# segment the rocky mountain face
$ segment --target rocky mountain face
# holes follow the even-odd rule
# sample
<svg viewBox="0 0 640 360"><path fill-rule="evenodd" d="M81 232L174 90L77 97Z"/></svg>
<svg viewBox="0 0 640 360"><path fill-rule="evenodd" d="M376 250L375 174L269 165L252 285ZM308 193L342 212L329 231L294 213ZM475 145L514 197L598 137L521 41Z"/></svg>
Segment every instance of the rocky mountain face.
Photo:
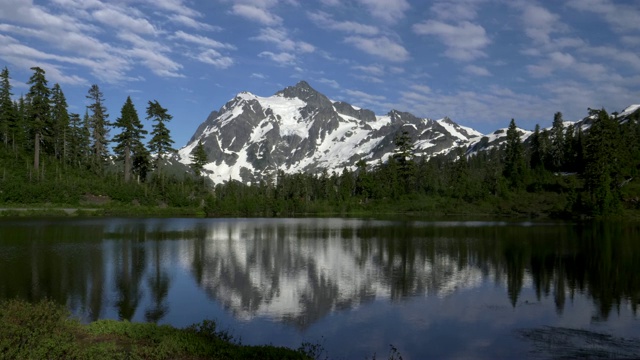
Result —
<svg viewBox="0 0 640 360"><path fill-rule="evenodd" d="M393 110L379 117L370 110L358 108L344 102L334 102L311 87L308 83L302 81L297 84L286 88L269 97L262 97L246 92L240 93L217 111L213 111L198 128L186 146L178 151L178 161L186 165L191 163L190 154L201 140L210 161L205 167L205 172L215 184L233 179L247 183L274 176L280 170L287 173L304 172L319 173L324 171L340 173L345 167L353 170L360 159L370 165L386 161L396 148L394 141L397 135L406 131L412 140L416 156L429 158L436 155L449 153L458 148L463 148L468 155L500 146L506 140L506 127L486 135L467 127L461 126L448 118L436 120L417 117L407 112ZM640 105L632 105L619 114L620 122L640 109ZM573 124L585 130L590 126L592 119L587 117ZM526 141L533 132L520 129L522 142Z"/></svg>
<svg viewBox="0 0 640 360"><path fill-rule="evenodd" d="M300 172L342 171L346 167L354 170L356 162L362 159L369 164L387 160L395 149L394 139L405 130L413 140L416 156L430 157L439 154L445 154L460 146L465 148L482 137L482 133L459 125L447 118L436 120L419 118L409 113L393 110L382 116L377 116L370 110L358 108L344 102L334 102L311 87L308 83L302 81L297 84L286 88L269 97L262 97L245 92L239 94L220 109L211 113L205 122L200 125L187 145L179 150L179 161L187 165L191 162L190 155L198 141L202 141L210 162L204 168L216 184L231 179L249 182L274 174L279 170L289 173Z"/></svg>

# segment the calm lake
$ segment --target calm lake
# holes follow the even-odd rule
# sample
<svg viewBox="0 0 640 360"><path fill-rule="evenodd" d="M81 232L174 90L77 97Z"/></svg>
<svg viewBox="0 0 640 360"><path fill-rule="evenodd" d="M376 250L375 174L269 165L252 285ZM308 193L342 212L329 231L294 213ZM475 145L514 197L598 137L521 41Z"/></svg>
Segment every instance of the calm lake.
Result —
<svg viewBox="0 0 640 360"><path fill-rule="evenodd" d="M391 343L405 359L438 358L540 358L582 355L624 357L640 357L640 319L637 312L640 301L640 224L608 223L401 221L337 219L78 219L0 219L0 299L19 297L29 299L48 297L67 305L75 315L86 321L105 318L164 323L182 327L211 318L246 344L273 344L297 348L303 342L319 343L330 358L352 359L370 357L387 358Z"/></svg>

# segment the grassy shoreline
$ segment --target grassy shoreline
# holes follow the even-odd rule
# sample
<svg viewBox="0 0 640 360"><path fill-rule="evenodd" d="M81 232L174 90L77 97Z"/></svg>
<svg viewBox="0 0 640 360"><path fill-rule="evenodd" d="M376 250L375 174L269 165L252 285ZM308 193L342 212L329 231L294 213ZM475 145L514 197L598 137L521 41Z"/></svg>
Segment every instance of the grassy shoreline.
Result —
<svg viewBox="0 0 640 360"><path fill-rule="evenodd" d="M4 204L0 204L0 218L5 217L112 217L116 216L133 217L239 217L247 218L254 217L328 217L332 216L345 217L362 217L401 216L440 218L446 217L484 219L489 218L574 220L592 217L576 213L566 208L566 202L557 195L540 196L524 192L518 195L505 198L497 197L474 202L437 196L409 196L394 200L373 200L362 202L355 199L339 203L332 203L324 201L310 202L297 212L287 211L277 212L273 209L262 209L258 208L244 209L240 206L229 209L205 206L178 207L162 205L135 205L113 201L106 204L87 203L65 204ZM623 219L635 221L640 220L640 209L628 207L617 214L612 214L601 218Z"/></svg>
<svg viewBox="0 0 640 360"><path fill-rule="evenodd" d="M166 207L139 206L135 207L127 206L86 206L80 205L22 204L0 205L0 217L94 217L127 216L133 217L142 216L174 216L205 217L205 212L200 208Z"/></svg>
<svg viewBox="0 0 640 360"><path fill-rule="evenodd" d="M207 320L183 329L149 323L134 323L126 321L100 320L84 325L77 319L71 317L68 309L49 300L32 303L21 300L9 300L0 303L0 359L172 359L312 359L315 346L303 343L299 349L292 349L268 345L254 346L242 345L226 332L216 330L215 322Z"/></svg>

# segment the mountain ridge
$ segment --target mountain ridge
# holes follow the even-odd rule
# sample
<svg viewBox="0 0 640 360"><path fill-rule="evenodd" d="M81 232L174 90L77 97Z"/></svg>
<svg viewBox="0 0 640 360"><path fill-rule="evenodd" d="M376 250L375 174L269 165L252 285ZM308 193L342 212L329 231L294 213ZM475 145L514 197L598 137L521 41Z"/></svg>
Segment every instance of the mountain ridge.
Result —
<svg viewBox="0 0 640 360"><path fill-rule="evenodd" d="M263 97L242 91L217 110L212 111L205 121L200 124L187 144L178 151L178 160L187 166L190 162L190 153L201 140L210 162L204 166L204 173L215 183L236 180L248 183L273 178L278 170L286 173L305 172L340 172L343 168L355 169L357 161L363 160L369 165L386 161L396 149L394 141L397 135L406 131L413 140L414 154L418 157L430 157L449 153L458 148L463 148L467 155L499 145L504 140L505 128L485 135L469 127L462 126L447 117L436 120L418 117L408 112L392 109L385 115L376 115L373 111L357 107L342 101L332 101L303 80L294 85L287 87L268 97ZM533 132L520 129L524 140Z"/></svg>

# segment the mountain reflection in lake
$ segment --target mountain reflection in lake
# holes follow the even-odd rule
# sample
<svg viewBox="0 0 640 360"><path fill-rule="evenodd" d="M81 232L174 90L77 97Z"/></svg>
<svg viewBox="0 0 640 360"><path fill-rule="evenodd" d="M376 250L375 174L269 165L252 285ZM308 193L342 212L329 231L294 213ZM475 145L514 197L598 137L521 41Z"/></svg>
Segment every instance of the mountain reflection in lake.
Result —
<svg viewBox="0 0 640 360"><path fill-rule="evenodd" d="M51 298L68 305L74 313L87 321L102 318L160 322L183 326L211 318L247 343L268 343L296 347L303 341L318 342L326 348L330 357L360 358L375 355L385 358L392 343L405 359L428 357L511 357L536 350L522 330L552 327L594 331L627 338L640 335L637 308L640 298L640 226L616 223L572 224L562 223L436 222L329 219L66 219L58 220L0 220L0 298Z"/></svg>

